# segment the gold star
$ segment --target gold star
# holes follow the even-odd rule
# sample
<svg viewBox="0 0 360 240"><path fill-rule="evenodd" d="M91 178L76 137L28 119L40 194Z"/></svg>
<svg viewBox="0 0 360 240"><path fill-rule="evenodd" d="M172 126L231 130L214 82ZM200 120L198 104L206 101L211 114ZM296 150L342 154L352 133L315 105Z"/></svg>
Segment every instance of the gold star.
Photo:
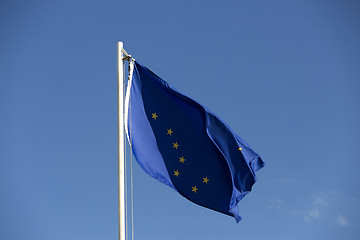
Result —
<svg viewBox="0 0 360 240"><path fill-rule="evenodd" d="M206 176L204 179L203 177L203 183L206 183L207 184L209 180Z"/></svg>
<svg viewBox="0 0 360 240"><path fill-rule="evenodd" d="M171 127L170 129L167 129L167 134L171 136L172 136L173 131L172 131Z"/></svg>
<svg viewBox="0 0 360 240"><path fill-rule="evenodd" d="M156 120L158 116L156 115L156 111L155 113L152 113L152 118Z"/></svg>
<svg viewBox="0 0 360 240"><path fill-rule="evenodd" d="M178 149L179 146L177 142L176 142L174 143L173 144L173 148L174 148Z"/></svg>
<svg viewBox="0 0 360 240"><path fill-rule="evenodd" d="M240 146L238 150L241 151L242 149Z"/></svg>
<svg viewBox="0 0 360 240"><path fill-rule="evenodd" d="M195 194L197 190L198 190L196 186L192 187L192 192L195 192Z"/></svg>
<svg viewBox="0 0 360 240"><path fill-rule="evenodd" d="M182 156L183 157L179 157L180 161L179 159L179 162L184 163L186 159Z"/></svg>
<svg viewBox="0 0 360 240"><path fill-rule="evenodd" d="M174 170L174 176L178 177L180 173L179 173L177 169L175 172Z"/></svg>

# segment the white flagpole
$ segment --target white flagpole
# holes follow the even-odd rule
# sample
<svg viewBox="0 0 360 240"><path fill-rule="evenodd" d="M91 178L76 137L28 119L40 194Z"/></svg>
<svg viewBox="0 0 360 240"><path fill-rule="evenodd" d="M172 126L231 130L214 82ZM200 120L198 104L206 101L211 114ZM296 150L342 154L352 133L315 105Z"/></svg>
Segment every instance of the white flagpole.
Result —
<svg viewBox="0 0 360 240"><path fill-rule="evenodd" d="M123 53L125 52L123 49L123 43L118 41L118 198L119 232L119 240L125 240L125 149L124 126L124 83L124 62Z"/></svg>

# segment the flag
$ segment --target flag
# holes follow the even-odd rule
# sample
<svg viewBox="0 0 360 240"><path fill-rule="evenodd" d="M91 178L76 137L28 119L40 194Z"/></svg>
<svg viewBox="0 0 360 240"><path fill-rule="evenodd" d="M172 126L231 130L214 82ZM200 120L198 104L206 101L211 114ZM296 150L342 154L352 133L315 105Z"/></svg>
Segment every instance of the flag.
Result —
<svg viewBox="0 0 360 240"><path fill-rule="evenodd" d="M223 122L208 109L186 96L180 93L151 71L135 61L133 67L132 79L128 86L126 113L126 125L128 136L135 158L145 172L159 181L167 185L192 202L202 206L234 217L238 223L241 219L238 212L237 204L251 189L256 180L255 172L264 166L264 162L254 151Z"/></svg>

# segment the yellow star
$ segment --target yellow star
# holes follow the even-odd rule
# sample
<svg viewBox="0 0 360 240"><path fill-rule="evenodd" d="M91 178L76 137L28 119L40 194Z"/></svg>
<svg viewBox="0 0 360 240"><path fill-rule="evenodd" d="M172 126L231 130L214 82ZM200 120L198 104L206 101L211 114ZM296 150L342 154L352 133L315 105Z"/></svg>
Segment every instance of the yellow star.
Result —
<svg viewBox="0 0 360 240"><path fill-rule="evenodd" d="M240 146L238 150L241 151L242 149Z"/></svg>
<svg viewBox="0 0 360 240"><path fill-rule="evenodd" d="M180 159L179 162L184 163L186 160L183 156L178 158Z"/></svg>
<svg viewBox="0 0 360 240"><path fill-rule="evenodd" d="M172 136L173 131L172 131L171 127L170 129L167 129L167 134L171 136Z"/></svg>
<svg viewBox="0 0 360 240"><path fill-rule="evenodd" d="M192 192L195 192L195 194L197 190L198 190L196 186L192 187Z"/></svg>
<svg viewBox="0 0 360 240"><path fill-rule="evenodd" d="M173 144L173 148L174 148L178 149L179 146L177 142L176 142L174 143Z"/></svg>
<svg viewBox="0 0 360 240"><path fill-rule="evenodd" d="M152 118L156 120L158 116L156 115L156 111L155 113L152 113Z"/></svg>
<svg viewBox="0 0 360 240"><path fill-rule="evenodd" d="M174 170L174 176L178 177L180 173L179 173L177 169L175 172Z"/></svg>
<svg viewBox="0 0 360 240"><path fill-rule="evenodd" d="M206 183L207 184L209 180L206 176L204 179L203 177L203 183Z"/></svg>

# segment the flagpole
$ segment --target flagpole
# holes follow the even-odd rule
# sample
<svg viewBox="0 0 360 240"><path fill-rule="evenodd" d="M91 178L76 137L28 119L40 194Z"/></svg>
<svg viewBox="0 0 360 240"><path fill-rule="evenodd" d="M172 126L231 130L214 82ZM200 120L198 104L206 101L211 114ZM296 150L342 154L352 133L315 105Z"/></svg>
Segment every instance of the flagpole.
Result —
<svg viewBox="0 0 360 240"><path fill-rule="evenodd" d="M125 52L123 48L123 42L118 42L118 55L117 53L118 61L118 71L117 75L118 81L118 205L119 227L119 240L125 240L125 154L124 117L124 57L123 53Z"/></svg>

